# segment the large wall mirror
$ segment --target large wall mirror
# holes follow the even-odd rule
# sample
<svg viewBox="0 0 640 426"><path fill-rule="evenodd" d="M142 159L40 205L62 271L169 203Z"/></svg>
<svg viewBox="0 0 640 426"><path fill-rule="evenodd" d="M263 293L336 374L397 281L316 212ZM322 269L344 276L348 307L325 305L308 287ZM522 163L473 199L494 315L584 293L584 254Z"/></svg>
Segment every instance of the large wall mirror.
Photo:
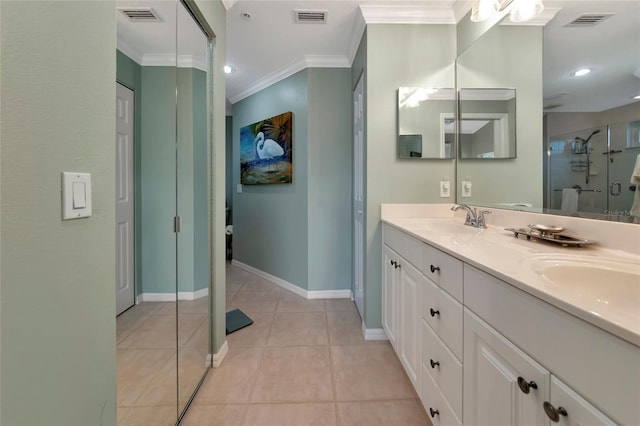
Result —
<svg viewBox="0 0 640 426"><path fill-rule="evenodd" d="M637 20L640 15L640 1L544 1L546 25L510 25L507 19L496 24L457 57L457 88L507 87L516 89L516 123L517 157L497 162L488 162L471 159L457 161L458 202L501 208L512 208L558 214L638 223L640 200L635 182L639 182L637 167L640 151L635 140L640 114L640 30ZM472 181L473 192L467 197L462 197L461 181Z"/></svg>
<svg viewBox="0 0 640 426"><path fill-rule="evenodd" d="M459 151L461 159L478 158L495 159L516 158L516 91L512 89L483 89L479 88L471 89L460 88L458 92L459 108L458 132L459 136Z"/></svg>

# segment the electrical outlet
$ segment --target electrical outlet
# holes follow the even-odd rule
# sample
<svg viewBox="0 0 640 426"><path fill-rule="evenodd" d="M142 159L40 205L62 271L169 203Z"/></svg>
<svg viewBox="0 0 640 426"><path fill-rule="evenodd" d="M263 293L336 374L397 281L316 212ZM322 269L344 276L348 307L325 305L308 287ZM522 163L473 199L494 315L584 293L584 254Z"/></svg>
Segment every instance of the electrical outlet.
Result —
<svg viewBox="0 0 640 426"><path fill-rule="evenodd" d="M472 195L472 182L468 180L464 180L463 182L462 180L461 196L467 198L471 197Z"/></svg>
<svg viewBox="0 0 640 426"><path fill-rule="evenodd" d="M440 181L440 197L442 198L446 198L450 197L450 181L448 180L444 180Z"/></svg>

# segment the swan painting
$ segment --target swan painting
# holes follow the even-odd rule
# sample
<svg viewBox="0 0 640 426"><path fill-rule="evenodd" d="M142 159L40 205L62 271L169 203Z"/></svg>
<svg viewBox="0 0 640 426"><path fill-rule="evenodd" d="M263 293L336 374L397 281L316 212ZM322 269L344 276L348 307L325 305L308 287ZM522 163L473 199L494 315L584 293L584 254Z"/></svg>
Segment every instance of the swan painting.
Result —
<svg viewBox="0 0 640 426"><path fill-rule="evenodd" d="M240 178L241 184L273 184L292 183L293 161L293 149L292 126L293 116L292 112L286 112L240 128Z"/></svg>

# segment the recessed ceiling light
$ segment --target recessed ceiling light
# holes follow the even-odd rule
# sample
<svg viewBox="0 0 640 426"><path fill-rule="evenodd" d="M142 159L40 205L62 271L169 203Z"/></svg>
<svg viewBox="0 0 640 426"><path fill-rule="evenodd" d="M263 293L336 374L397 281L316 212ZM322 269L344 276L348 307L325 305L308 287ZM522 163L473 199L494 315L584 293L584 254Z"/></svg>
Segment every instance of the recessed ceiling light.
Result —
<svg viewBox="0 0 640 426"><path fill-rule="evenodd" d="M585 69L580 69L571 74L573 75L571 76L575 76L578 77L583 76L589 74L592 70L588 68L583 68Z"/></svg>
<svg viewBox="0 0 640 426"><path fill-rule="evenodd" d="M231 74L235 72L235 68L231 66L227 65L225 65L224 68L224 73L227 74Z"/></svg>

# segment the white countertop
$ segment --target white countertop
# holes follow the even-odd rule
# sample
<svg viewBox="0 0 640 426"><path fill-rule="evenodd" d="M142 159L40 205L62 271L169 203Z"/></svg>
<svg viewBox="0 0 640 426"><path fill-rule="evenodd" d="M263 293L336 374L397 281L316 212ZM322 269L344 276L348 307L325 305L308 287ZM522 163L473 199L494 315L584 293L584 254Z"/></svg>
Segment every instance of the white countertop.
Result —
<svg viewBox="0 0 640 426"><path fill-rule="evenodd" d="M528 240L524 237L514 238L513 232L504 230L504 226L489 225L487 229L479 229L463 225L464 218L446 212L450 206L438 205L432 217L403 217L395 214L393 209L383 209L382 221L526 292L615 335L635 345L640 347L640 255L595 245L580 248L564 247L547 242ZM638 276L637 285L620 286L617 282L586 282L595 277L599 281L603 278L602 274L580 273L570 287L554 285L532 269L531 265L541 260L571 258L578 256L580 261L572 265L604 264L608 259L612 265L622 265L626 270L626 278ZM595 298L590 292L594 290L605 293ZM522 223L520 227L526 227L528 223Z"/></svg>

